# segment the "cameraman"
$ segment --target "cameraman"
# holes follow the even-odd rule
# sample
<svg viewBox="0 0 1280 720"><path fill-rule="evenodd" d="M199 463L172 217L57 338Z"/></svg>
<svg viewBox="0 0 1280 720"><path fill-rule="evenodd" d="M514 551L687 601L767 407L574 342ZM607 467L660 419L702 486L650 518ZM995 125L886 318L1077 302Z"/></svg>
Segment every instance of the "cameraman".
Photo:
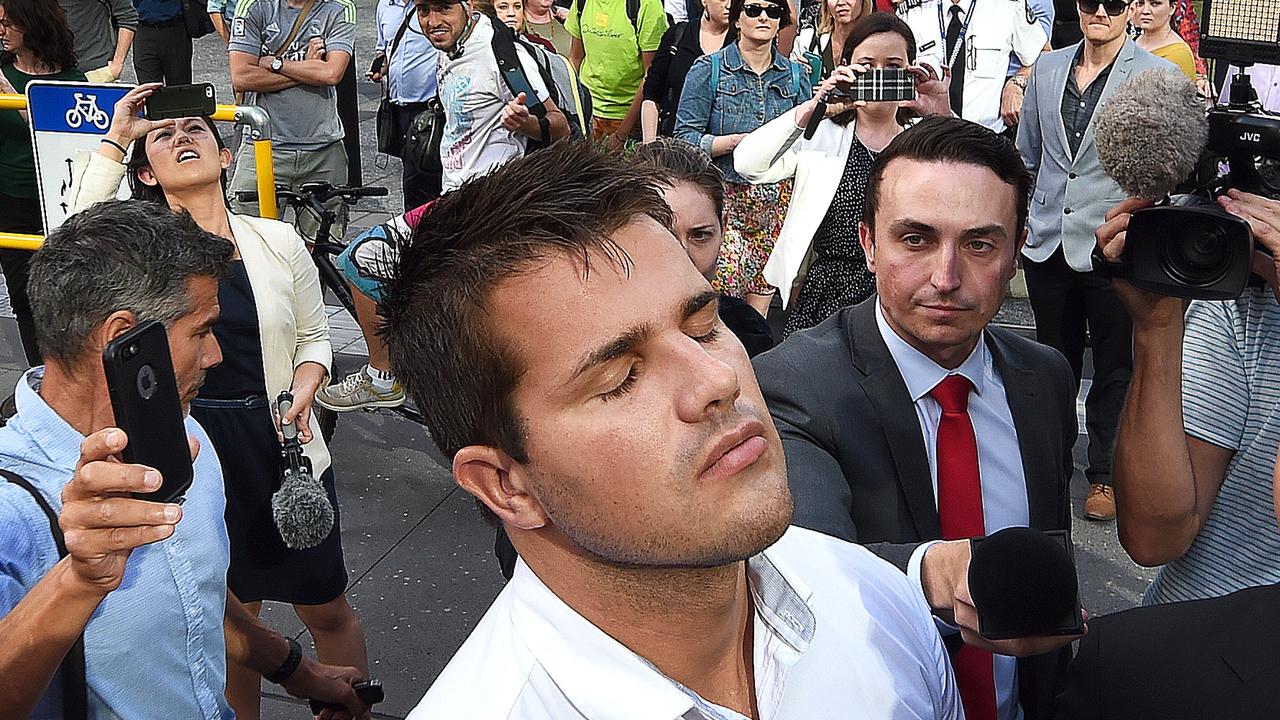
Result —
<svg viewBox="0 0 1280 720"><path fill-rule="evenodd" d="M1265 286L1249 287L1236 301L1185 301L1140 290L1122 280L1113 281L1133 320L1134 370L1129 394L1122 412L1113 461L1120 540L1134 561L1146 566L1163 565L1144 598L1144 605L1218 596L1243 588L1280 582L1280 536L1272 511L1271 479L1280 435L1280 415L1275 410L1280 387L1280 308L1277 285L1280 250L1280 202L1231 189L1218 205L1248 222L1262 251L1255 251L1251 270L1265 281ZM1150 203L1130 199L1113 208L1096 234L1104 254L1111 260L1120 258L1131 213Z"/></svg>

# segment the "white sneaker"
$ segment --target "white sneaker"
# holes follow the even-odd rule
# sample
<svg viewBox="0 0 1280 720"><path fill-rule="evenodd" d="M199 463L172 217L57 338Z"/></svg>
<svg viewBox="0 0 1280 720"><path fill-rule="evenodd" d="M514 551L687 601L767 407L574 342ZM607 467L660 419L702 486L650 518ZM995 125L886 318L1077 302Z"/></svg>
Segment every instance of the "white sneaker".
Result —
<svg viewBox="0 0 1280 720"><path fill-rule="evenodd" d="M405 401L405 393L398 381L394 381L391 390L381 391L374 386L370 377L363 368L345 377L340 383L320 389L315 396L315 402L324 407L335 412L343 412L365 408L391 408L401 406Z"/></svg>

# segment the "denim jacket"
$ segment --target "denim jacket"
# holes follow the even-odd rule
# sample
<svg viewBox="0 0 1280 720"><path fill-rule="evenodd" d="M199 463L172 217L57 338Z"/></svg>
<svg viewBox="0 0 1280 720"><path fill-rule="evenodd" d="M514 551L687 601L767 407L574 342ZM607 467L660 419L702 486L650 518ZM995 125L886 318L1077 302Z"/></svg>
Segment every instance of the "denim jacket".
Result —
<svg viewBox="0 0 1280 720"><path fill-rule="evenodd" d="M717 136L751 132L810 98L812 94L808 68L796 64L774 49L772 65L761 75L757 75L743 60L738 44L733 44L695 61L686 78L677 113L675 137L698 146L710 155L713 138ZM732 153L713 159L728 181L738 183L748 182L734 171ZM713 57L718 57L720 62L718 84L714 91L711 85Z"/></svg>

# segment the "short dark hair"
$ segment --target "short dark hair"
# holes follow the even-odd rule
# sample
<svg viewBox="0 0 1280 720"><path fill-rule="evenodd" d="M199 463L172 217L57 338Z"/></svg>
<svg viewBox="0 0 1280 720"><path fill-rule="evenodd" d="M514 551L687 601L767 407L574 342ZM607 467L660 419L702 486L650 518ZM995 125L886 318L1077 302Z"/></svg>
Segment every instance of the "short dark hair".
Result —
<svg viewBox="0 0 1280 720"><path fill-rule="evenodd" d="M28 289L38 343L45 357L71 368L83 359L84 348L92 332L114 312L131 310L139 321L158 320L167 326L193 310L186 282L193 277L224 278L236 249L229 240L201 229L188 214L157 209L151 202L111 200L96 204L70 217L47 236L41 248L32 256Z"/></svg>
<svg viewBox="0 0 1280 720"><path fill-rule="evenodd" d="M790 4L785 0L762 0L781 8L783 13L779 23L779 30L787 27L792 24L793 20L791 13ZM747 0L730 0L728 21L731 29L736 24L740 17Z"/></svg>
<svg viewBox="0 0 1280 720"><path fill-rule="evenodd" d="M639 168L654 173L667 185L686 183L699 189L712 201L718 218L723 215L725 190L723 174L708 155L698 147L676 139L664 137L640 146L631 154L631 162Z"/></svg>
<svg viewBox="0 0 1280 720"><path fill-rule="evenodd" d="M865 16L854 22L849 35L845 42L845 46L851 50L855 48L871 36L884 33L892 33L900 36L906 41L908 63L914 64L917 54L917 44L910 26L894 12L876 12ZM827 5L824 0L823 7Z"/></svg>
<svg viewBox="0 0 1280 720"><path fill-rule="evenodd" d="M589 273L593 253L628 269L631 260L609 236L639 216L647 216L669 228L672 216L653 174L582 142L562 142L512 162L443 196L431 207L402 251L385 289L381 334L388 343L392 368L419 407L435 444L448 458L467 445L497 446L518 462L527 462L522 427L511 398L524 369L522 360L496 331L487 300L498 285L554 257L569 257L579 263L584 274Z"/></svg>
<svg viewBox="0 0 1280 720"><path fill-rule="evenodd" d="M874 229L881 185L886 167L896 159L908 159L926 162L950 162L989 168L1004 182L1014 187L1016 198L1016 218L1015 237L1021 236L1026 223L1033 180L1014 144L1009 140L978 124L955 117L931 116L900 133L881 153L872 165L864 203L863 222Z"/></svg>

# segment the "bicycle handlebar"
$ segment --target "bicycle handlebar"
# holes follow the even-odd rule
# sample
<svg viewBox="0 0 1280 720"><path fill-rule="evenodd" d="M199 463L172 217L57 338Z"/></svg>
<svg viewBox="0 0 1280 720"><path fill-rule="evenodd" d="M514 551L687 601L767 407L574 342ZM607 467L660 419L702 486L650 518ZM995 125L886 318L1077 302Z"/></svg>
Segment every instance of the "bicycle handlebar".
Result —
<svg viewBox="0 0 1280 720"><path fill-rule="evenodd" d="M389 193L388 188L377 186L332 186L326 183L305 183L296 190L277 186L277 200L289 205L309 206L313 203L321 204L339 196L346 202L354 202L357 198L385 196ZM259 195L257 191L239 191L234 195L239 202L257 202Z"/></svg>

